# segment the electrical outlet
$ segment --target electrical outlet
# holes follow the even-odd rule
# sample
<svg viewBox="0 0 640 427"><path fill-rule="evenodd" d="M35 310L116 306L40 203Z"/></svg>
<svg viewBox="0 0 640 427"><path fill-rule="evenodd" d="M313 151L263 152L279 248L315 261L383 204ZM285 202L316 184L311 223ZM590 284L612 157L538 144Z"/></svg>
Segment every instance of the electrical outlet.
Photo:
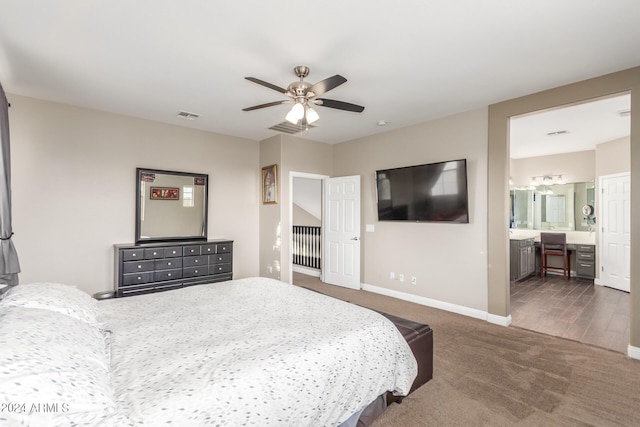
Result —
<svg viewBox="0 0 640 427"><path fill-rule="evenodd" d="M411 279L411 283L412 285L416 285L417 283L417 278L414 276L412 276Z"/></svg>
<svg viewBox="0 0 640 427"><path fill-rule="evenodd" d="M395 280L395 274L394 272L390 272L390 278L391 280Z"/></svg>
<svg viewBox="0 0 640 427"><path fill-rule="evenodd" d="M404 274L399 274L399 281L402 282L404 281Z"/></svg>

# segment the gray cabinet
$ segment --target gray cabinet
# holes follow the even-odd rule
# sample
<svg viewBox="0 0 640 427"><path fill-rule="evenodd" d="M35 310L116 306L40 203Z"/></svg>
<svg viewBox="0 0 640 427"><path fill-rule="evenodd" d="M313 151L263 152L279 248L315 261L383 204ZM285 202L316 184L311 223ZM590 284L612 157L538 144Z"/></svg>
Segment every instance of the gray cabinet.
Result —
<svg viewBox="0 0 640 427"><path fill-rule="evenodd" d="M518 239L510 240L510 280L515 281L523 279L527 277L535 272L535 245L533 237L526 239Z"/></svg>
<svg viewBox="0 0 640 427"><path fill-rule="evenodd" d="M593 279L595 278L595 245L588 245L576 244L576 276L580 278Z"/></svg>
<svg viewBox="0 0 640 427"><path fill-rule="evenodd" d="M115 288L117 297L128 296L174 289L198 284L218 282L232 279L232 266L233 242L229 240L210 240L201 242L140 244L122 244L114 245L115 253Z"/></svg>

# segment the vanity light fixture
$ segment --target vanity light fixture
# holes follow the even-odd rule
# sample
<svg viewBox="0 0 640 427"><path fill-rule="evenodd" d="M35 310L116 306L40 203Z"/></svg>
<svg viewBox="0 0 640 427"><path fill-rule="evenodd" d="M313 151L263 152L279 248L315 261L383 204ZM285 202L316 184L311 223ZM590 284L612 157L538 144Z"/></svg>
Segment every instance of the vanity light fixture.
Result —
<svg viewBox="0 0 640 427"><path fill-rule="evenodd" d="M530 185L534 187L539 185L543 185L547 186L555 184L564 184L564 181L562 175L542 175L538 176L533 176Z"/></svg>

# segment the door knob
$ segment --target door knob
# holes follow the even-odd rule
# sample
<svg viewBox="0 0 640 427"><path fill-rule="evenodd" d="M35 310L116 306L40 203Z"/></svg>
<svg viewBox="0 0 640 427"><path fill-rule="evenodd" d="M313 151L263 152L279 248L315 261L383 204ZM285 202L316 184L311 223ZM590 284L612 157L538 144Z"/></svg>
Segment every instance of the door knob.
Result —
<svg viewBox="0 0 640 427"><path fill-rule="evenodd" d="M356 236L356 237L351 238L350 240L358 241L359 239L360 238Z"/></svg>

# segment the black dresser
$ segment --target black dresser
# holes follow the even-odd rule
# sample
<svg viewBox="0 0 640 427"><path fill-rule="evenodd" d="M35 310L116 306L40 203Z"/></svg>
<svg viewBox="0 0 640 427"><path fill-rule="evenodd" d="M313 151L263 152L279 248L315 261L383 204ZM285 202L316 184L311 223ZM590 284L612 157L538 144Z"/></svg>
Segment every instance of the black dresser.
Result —
<svg viewBox="0 0 640 427"><path fill-rule="evenodd" d="M121 297L174 289L198 284L218 282L232 279L233 240L209 240L197 242L177 242L146 244L120 244L114 245L115 253L115 280L116 296Z"/></svg>

